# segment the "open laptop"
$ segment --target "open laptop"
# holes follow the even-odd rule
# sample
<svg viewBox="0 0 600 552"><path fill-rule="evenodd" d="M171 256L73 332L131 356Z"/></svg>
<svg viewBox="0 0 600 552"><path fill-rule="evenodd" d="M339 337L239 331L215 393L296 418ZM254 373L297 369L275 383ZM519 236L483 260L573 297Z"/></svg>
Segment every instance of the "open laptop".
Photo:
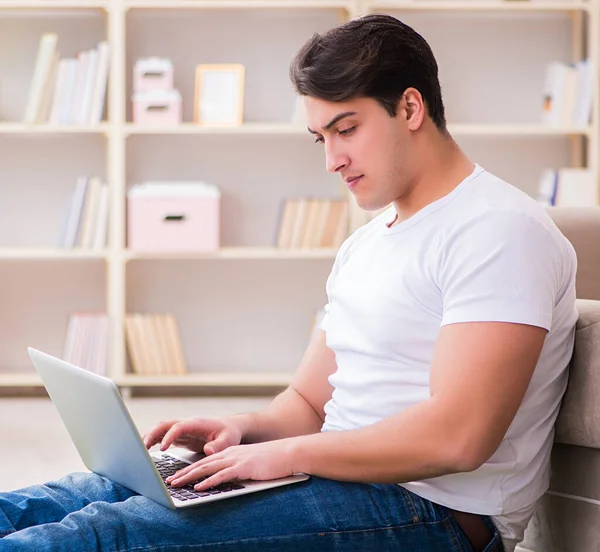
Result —
<svg viewBox="0 0 600 552"><path fill-rule="evenodd" d="M178 449L179 454L148 451L124 403L118 388L113 381L73 365L32 348L28 348L29 355L64 423L77 450L87 468L167 507L174 508L183 508L299 482L310 478L305 473L268 481L237 481L223 484L203 492L195 492L192 485L174 488L163 482L167 477L183 467L200 459L204 455Z"/></svg>

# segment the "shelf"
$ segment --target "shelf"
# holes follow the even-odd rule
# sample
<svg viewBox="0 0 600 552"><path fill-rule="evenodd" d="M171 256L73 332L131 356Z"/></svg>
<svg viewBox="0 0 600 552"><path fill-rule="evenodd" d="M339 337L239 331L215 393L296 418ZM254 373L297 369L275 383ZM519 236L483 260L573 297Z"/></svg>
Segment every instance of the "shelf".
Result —
<svg viewBox="0 0 600 552"><path fill-rule="evenodd" d="M448 129L450 133L456 136L529 136L535 137L538 136L591 136L592 132L592 127L586 127L582 128L576 127L553 127L540 124L448 124Z"/></svg>
<svg viewBox="0 0 600 552"><path fill-rule="evenodd" d="M107 134L110 128L109 123L104 123L99 125L87 126L76 126L40 124L10 123L0 123L0 134L89 134Z"/></svg>
<svg viewBox="0 0 600 552"><path fill-rule="evenodd" d="M284 135L294 136L298 135L309 136L306 126L282 123L248 123L235 127L203 127L188 122L178 126L147 126L127 124L125 128L125 135L180 135L184 134L197 135L213 135L217 134L228 135ZM454 135L523 136L542 136L591 135L591 127L577 128L566 127L562 128L551 127L538 124L462 124L448 124L449 131Z"/></svg>
<svg viewBox="0 0 600 552"><path fill-rule="evenodd" d="M74 0L0 0L0 9L33 9L37 10L54 9L107 9L109 4L108 1L96 0L98 1Z"/></svg>
<svg viewBox="0 0 600 552"><path fill-rule="evenodd" d="M216 127L202 126L191 123L185 123L175 126L155 126L137 125L128 123L125 127L125 135L140 135L197 134L202 135L206 134L243 135L303 135L310 136L305 125L299 125L284 123L246 123L240 126L228 126Z"/></svg>
<svg viewBox="0 0 600 552"><path fill-rule="evenodd" d="M13 372L15 373L0 373L0 388L7 387L42 387L43 383L37 373L31 373L27 372L23 373Z"/></svg>
<svg viewBox="0 0 600 552"><path fill-rule="evenodd" d="M49 260L53 261L64 260L80 261L91 260L105 260L108 255L105 251L86 250L76 249L72 250L68 249L52 248L0 248L0 261L21 260L29 260L33 261L40 260Z"/></svg>
<svg viewBox="0 0 600 552"><path fill-rule="evenodd" d="M401 0L375 0L367 3L367 9L371 11L376 10L426 11L489 11L522 12L554 12L577 11L588 11L592 9L593 3L583 1L563 2L550 2L523 0L487 1L441 1L417 0L413 1Z"/></svg>
<svg viewBox="0 0 600 552"><path fill-rule="evenodd" d="M350 9L352 4L346 0L124 0L124 4L126 8L161 8L166 9L183 8L226 9L252 9L289 8Z"/></svg>
<svg viewBox="0 0 600 552"><path fill-rule="evenodd" d="M336 248L310 249L305 250L297 249L281 249L273 247L225 247L215 253L144 253L126 252L126 259L131 260L226 260L242 260L246 259L265 260L322 259L334 259L337 252Z"/></svg>
<svg viewBox="0 0 600 552"><path fill-rule="evenodd" d="M284 387L290 384L293 374L279 373L241 373L191 373L183 376L165 375L150 376L126 375L115 381L119 387L145 387L176 386L237 387ZM43 383L37 373L0 373L0 388L7 387L43 387Z"/></svg>
<svg viewBox="0 0 600 552"><path fill-rule="evenodd" d="M293 374L279 373L248 373L241 372L237 373L190 373L182 376L164 375L151 376L131 375L126 375L118 379L117 384L122 387L152 387L169 386L173 387L179 385L187 387L191 386L224 387L284 387L290 384Z"/></svg>
<svg viewBox="0 0 600 552"><path fill-rule="evenodd" d="M186 123L175 126L152 126L138 125L127 123L125 127L125 135L266 135L289 136L309 136L306 126L302 125L283 123L247 123L240 126L224 127L206 127L197 125L193 123ZM551 127L538 124L464 124L459 123L448 125L450 132L456 135L505 135L544 136L579 135L590 136L592 131L591 127L578 128L572 127ZM0 123L0 134L107 134L110 129L109 123L93 126L30 125L19 123Z"/></svg>

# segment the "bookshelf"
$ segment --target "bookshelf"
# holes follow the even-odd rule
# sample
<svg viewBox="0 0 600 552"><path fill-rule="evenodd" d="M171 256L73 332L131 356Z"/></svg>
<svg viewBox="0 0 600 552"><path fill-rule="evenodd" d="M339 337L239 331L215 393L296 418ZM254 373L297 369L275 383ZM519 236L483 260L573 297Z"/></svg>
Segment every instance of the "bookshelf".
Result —
<svg viewBox="0 0 600 552"><path fill-rule="evenodd" d="M313 144L303 125L291 123L294 97L286 70L293 55L308 37L357 15L377 11L399 16L428 38L439 62L450 132L474 160L534 195L540 170L548 166L590 166L598 183L599 128L597 86L591 123L583 127L548 127L540 123L544 63L556 59L572 61L588 53L598 82L598 21L600 10L597 0L465 0L461 1L399 0L0 0L0 31L13 52L0 61L0 159L6 183L19 182L19 186L0 185L0 278L9 283L0 294L4 307L0 320L0 389L40 386L26 355L27 345L61 356L69 314L78 311L107 311L111 322L109 375L125 390L149 388L166 393L177 387L238 389L277 388L287 385L306 345L313 316L325 301L324 285L336 252L332 249L281 250L273 246L281 200L288 197L340 198L339 181L325 172L322 149ZM222 249L212 254L142 254L127 249L125 217L127 190L137 182L168 179L208 181L222 189ZM112 50L106 120L97 125L67 126L21 123L40 34L52 30L58 33L60 54L69 55L107 39ZM190 373L184 376L132 374L126 353L124 323L127 312L169 312L177 317ZM111 204L108 246L99 251L57 249L55 242L67 195L78 175L95 173L109 183ZM192 121L193 69L197 63L244 62L247 73L244 125L232 128L198 127ZM139 56L168 56L175 65L175 86L183 94L183 124L172 127L138 126L131 121L132 65Z"/></svg>

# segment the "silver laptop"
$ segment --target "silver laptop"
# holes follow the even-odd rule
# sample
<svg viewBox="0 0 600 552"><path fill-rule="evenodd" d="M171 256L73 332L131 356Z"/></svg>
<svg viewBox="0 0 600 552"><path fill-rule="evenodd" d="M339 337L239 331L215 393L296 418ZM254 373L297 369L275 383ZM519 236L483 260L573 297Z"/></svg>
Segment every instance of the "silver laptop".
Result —
<svg viewBox="0 0 600 552"><path fill-rule="evenodd" d="M204 492L195 492L192 485L175 488L165 484L164 479L179 469L203 457L203 455L179 449L177 453L148 452L114 382L107 378L90 372L32 348L28 348L29 355L64 423L74 444L87 468L167 507L174 508L183 508L299 482L308 479L308 475L300 474L269 481L236 481L217 486Z"/></svg>

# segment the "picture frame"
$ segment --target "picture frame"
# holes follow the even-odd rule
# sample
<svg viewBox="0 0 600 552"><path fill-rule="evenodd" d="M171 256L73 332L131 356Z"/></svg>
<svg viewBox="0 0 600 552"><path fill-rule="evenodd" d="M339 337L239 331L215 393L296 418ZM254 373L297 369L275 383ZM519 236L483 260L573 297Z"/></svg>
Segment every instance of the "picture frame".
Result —
<svg viewBox="0 0 600 552"><path fill-rule="evenodd" d="M195 75L194 108L194 123L203 126L238 126L243 124L245 77L245 69L244 65L236 63L228 64L200 64L196 66Z"/></svg>

